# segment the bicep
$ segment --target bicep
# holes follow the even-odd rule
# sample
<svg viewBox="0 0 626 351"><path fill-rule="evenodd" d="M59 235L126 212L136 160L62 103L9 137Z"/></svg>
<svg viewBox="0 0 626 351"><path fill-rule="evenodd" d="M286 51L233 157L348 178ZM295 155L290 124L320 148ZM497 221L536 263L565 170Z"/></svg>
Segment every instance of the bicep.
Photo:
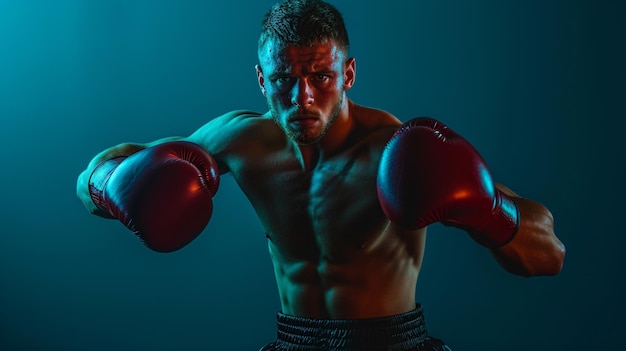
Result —
<svg viewBox="0 0 626 351"><path fill-rule="evenodd" d="M243 133L247 130L245 121L252 117L259 117L258 113L250 111L240 110L230 112L215 118L208 122L186 138L184 140L195 143L201 146L214 157L220 168L220 173L225 173L229 171L228 160L236 143L241 142Z"/></svg>

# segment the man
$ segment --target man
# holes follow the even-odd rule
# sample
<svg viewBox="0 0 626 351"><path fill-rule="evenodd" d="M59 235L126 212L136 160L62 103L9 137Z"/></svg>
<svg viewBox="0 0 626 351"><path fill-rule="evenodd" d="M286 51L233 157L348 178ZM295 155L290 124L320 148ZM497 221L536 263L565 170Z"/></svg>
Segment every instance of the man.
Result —
<svg viewBox="0 0 626 351"><path fill-rule="evenodd" d="M349 42L341 15L333 6L317 0L289 0L274 6L265 17L259 41L257 77L262 94L266 95L269 111L263 114L247 111L234 111L213 119L190 136L168 138L145 144L126 143L107 149L96 156L77 180L77 194L91 213L120 220L138 235L150 249L167 252L186 245L201 232L211 216L211 198L219 185L219 174L230 172L250 201L264 227L273 264L282 308L278 316L278 339L262 350L450 350L443 342L428 335L420 306L415 300L415 288L422 261L428 224L439 222L465 229L478 243L488 248L499 264L512 273L525 276L558 274L562 265L565 249L553 232L553 217L543 205L521 198L502 185L494 185L482 159L467 142L438 121L422 118L403 124L392 114L353 103L345 94L354 85L356 70L355 59L348 56Z"/></svg>

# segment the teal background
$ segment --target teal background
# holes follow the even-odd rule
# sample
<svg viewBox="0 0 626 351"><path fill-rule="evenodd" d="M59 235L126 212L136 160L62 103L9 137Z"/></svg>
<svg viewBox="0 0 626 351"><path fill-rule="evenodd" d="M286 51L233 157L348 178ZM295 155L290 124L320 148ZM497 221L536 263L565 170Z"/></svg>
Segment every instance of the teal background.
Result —
<svg viewBox="0 0 626 351"><path fill-rule="evenodd" d="M215 215L202 236L181 251L163 255L148 250L119 223L88 215L75 196L75 178L101 149L126 141L144 142L171 135L187 135L212 118L233 109L266 110L255 79L256 41L261 18L273 1L9 0L0 0L0 199L0 350L255 350L275 338L275 314L279 306L264 234L250 207L230 176L225 176L215 202ZM569 249L563 271L558 277L520 278L506 273L462 232L436 225L431 229L416 298L424 304L429 332L447 341L456 350L543 350L620 349L625 325L623 257L624 163L622 136L624 114L624 1L453 1L336 1L336 6L344 13L357 63L357 81L349 96L359 103L387 110L404 120L421 114L438 118L471 141L484 156L498 181L550 207L556 219L556 231Z"/></svg>

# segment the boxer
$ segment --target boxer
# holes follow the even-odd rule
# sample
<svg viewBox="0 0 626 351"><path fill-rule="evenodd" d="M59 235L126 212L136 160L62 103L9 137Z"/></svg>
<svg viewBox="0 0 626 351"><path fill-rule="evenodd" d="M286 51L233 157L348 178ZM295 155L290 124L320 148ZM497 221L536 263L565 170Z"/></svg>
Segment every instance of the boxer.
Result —
<svg viewBox="0 0 626 351"><path fill-rule="evenodd" d="M198 235L211 216L212 200L221 174L230 173L247 196L265 230L282 308L277 317L277 339L261 350L450 350L443 341L428 335L421 306L415 299L416 284L424 255L427 227L434 222L458 227L486 249L505 270L521 276L554 275L561 270L566 249L554 233L552 213L542 204L523 198L494 180L484 160L470 143L441 122L430 118L411 119L404 124L390 113L358 104L346 97L356 78L356 60L349 56L349 41L342 17L332 5L316 0L290 0L274 5L264 18L258 45L257 81L269 107L264 113L243 110L233 111L213 119L189 136L167 138L148 143L124 143L107 149L95 156L77 180L77 194L90 212L107 218L118 218L139 236L148 247L164 252L180 249Z"/></svg>

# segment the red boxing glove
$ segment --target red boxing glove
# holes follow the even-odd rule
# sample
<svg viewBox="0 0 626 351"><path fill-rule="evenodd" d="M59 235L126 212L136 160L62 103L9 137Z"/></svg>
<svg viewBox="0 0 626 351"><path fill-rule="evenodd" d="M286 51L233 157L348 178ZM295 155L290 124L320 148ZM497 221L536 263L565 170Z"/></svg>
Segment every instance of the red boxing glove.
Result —
<svg viewBox="0 0 626 351"><path fill-rule="evenodd" d="M216 193L219 183L219 172L216 162L203 148L196 144L182 141L175 141L161 144L145 149L127 157L118 157L100 163L91 174L89 182L89 189L92 199L98 208L116 218L137 235L147 247L159 252L170 252L182 248L198 236L207 225L212 214L212 197Z"/></svg>
<svg viewBox="0 0 626 351"><path fill-rule="evenodd" d="M396 131L383 152L378 172L377 187L380 204L387 217L393 222L405 228L416 229L437 222L460 228L468 232L475 241L484 246L494 248L502 246L509 242L517 232L519 225L519 213L517 207L511 198L496 189L490 173L484 161L470 143L443 124L431 118L421 117L409 121Z"/></svg>

